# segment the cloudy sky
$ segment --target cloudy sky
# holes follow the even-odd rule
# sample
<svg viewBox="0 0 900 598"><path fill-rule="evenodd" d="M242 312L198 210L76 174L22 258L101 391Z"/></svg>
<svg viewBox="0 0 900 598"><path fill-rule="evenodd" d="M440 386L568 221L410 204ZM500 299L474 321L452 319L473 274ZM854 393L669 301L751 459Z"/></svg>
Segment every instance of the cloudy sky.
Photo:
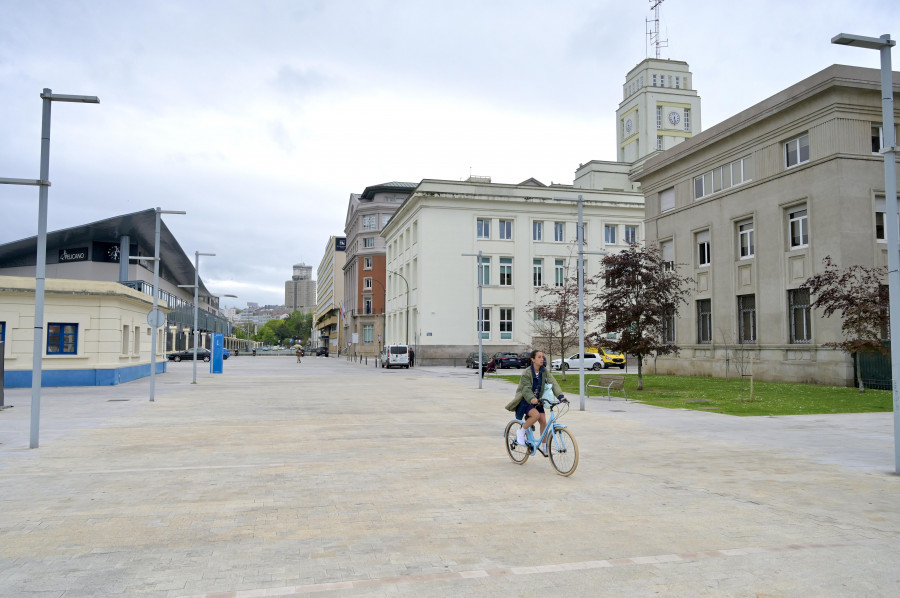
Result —
<svg viewBox="0 0 900 598"><path fill-rule="evenodd" d="M101 105L54 104L51 141L49 229L55 230L155 207L189 212L164 218L186 252L215 252L201 264L202 278L214 293L239 295L224 304L283 303L283 285L296 261L318 266L329 234L342 235L349 194L381 182L490 175L494 182L515 183L533 176L541 181L571 184L577 164L593 159L615 160L615 118L625 74L647 56L645 21L652 13L646 0L0 0L0 177L38 178L42 90L99 96ZM829 44L837 32L900 37L900 15L896 0L742 0L665 0L661 8L662 36L669 40L660 57L688 61L701 99L704 129L835 62L878 68L878 53ZM34 187L0 186L0 244L36 234L37 192ZM900 51L894 51L895 70L900 70Z"/></svg>

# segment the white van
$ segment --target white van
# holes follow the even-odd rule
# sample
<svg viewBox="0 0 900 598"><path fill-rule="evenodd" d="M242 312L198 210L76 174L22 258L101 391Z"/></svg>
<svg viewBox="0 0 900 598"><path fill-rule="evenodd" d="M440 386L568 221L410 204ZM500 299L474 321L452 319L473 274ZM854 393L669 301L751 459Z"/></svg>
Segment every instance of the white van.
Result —
<svg viewBox="0 0 900 598"><path fill-rule="evenodd" d="M381 356L381 364L382 368L401 367L409 368L409 345L386 345Z"/></svg>

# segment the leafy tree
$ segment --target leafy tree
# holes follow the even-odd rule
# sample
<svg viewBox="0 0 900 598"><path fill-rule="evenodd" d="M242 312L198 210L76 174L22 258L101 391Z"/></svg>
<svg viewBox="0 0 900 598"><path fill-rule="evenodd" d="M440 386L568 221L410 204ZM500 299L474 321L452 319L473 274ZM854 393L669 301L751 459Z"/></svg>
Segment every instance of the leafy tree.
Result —
<svg viewBox="0 0 900 598"><path fill-rule="evenodd" d="M295 310L285 322L288 334L287 338L302 339L309 339L312 327L312 314L304 314Z"/></svg>
<svg viewBox="0 0 900 598"><path fill-rule="evenodd" d="M534 302L529 302L529 311L536 315L533 325L538 335L546 338L548 343L547 358L548 365L555 351L559 351L560 356L564 358L566 353L577 339L578 331L578 294L577 261L569 258L561 286L556 286L554 278L552 286L542 287L541 296ZM585 278L585 297L588 297L588 289L596 285L599 277ZM589 318L589 310L585 309L585 326ZM562 377L566 380L566 370L562 369Z"/></svg>
<svg viewBox="0 0 900 598"><path fill-rule="evenodd" d="M680 306L686 305L692 279L679 274L675 264L664 261L660 249L655 246L640 246L633 244L623 251L605 256L602 261L606 269L606 283L600 293L596 309L606 316L606 331L619 333L617 342L593 337L596 343L608 346L618 351L635 355L638 359L638 390L643 390L642 365L644 357L678 353L679 347L666 339L667 327L674 325Z"/></svg>
<svg viewBox="0 0 900 598"><path fill-rule="evenodd" d="M856 358L857 383L861 393L865 388L862 380L859 360L860 354L877 352L883 354L889 353L881 337L881 331L887 327L889 319L889 289L881 283L888 273L884 267L869 267L854 265L842 270L827 256L823 259L824 271L809 278L803 284L815 298L810 304L811 308L822 310L825 317L829 317L838 312L842 319L841 329L845 340L824 343L825 346L838 348Z"/></svg>

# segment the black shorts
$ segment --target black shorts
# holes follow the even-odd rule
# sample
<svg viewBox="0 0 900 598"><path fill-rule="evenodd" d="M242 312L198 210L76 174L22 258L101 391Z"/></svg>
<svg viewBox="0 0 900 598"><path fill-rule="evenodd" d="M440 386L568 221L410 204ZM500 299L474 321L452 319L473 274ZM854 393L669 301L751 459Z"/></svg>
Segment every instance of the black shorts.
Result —
<svg viewBox="0 0 900 598"><path fill-rule="evenodd" d="M530 403L529 401L523 398L520 402L516 409L516 415L517 419L524 420L526 415L532 409L537 409L539 413L544 413L544 409L542 404L535 405Z"/></svg>

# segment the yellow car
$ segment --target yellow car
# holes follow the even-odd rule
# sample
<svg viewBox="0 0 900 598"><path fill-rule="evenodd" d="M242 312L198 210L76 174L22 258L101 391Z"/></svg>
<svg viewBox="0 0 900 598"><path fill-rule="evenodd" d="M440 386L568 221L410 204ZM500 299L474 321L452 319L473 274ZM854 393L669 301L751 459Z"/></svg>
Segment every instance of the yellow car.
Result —
<svg viewBox="0 0 900 598"><path fill-rule="evenodd" d="M599 348L588 348L586 351L597 353L601 360L603 369L606 369L610 367L618 367L623 370L626 366L626 359L624 354L622 353L615 352L609 349Z"/></svg>

